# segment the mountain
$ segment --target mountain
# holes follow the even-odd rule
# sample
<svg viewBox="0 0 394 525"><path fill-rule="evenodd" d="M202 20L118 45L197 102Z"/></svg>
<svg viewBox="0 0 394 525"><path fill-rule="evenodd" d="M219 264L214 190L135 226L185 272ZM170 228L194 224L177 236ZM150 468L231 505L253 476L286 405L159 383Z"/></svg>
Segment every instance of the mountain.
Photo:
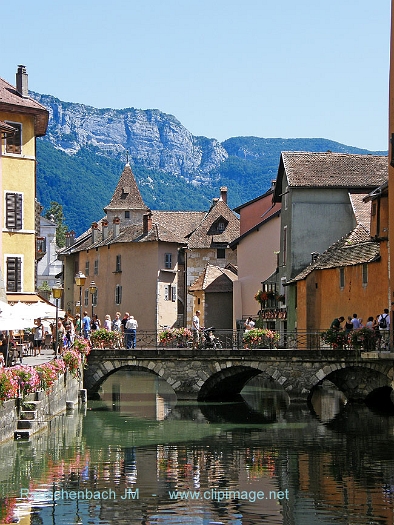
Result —
<svg viewBox="0 0 394 525"><path fill-rule="evenodd" d="M281 151L327 151L365 154L369 153L384 154L347 146L325 139L284 139L248 137L234 137L221 143L215 139L193 136L174 116L166 114L156 109L142 110L133 108L121 109L99 109L81 104L64 102L50 95L31 93L32 97L49 109L50 118L46 136L37 140L37 187L38 199L46 209L52 200L62 204L67 225L79 234L104 215L103 208L109 203L125 163L129 159L145 202L151 209L176 210L203 210L208 208L213 198L219 196L219 186L228 186L229 206L235 207L264 193L276 176Z"/></svg>

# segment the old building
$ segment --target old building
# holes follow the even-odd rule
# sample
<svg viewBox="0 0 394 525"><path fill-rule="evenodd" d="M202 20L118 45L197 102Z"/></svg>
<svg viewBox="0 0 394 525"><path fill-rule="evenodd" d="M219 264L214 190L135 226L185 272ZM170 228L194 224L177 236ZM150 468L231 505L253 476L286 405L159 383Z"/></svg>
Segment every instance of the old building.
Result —
<svg viewBox="0 0 394 525"><path fill-rule="evenodd" d="M36 249L36 238L39 234L39 207L36 201L36 138L45 135L48 122L48 110L28 96L28 77L25 66L18 66L15 87L0 78L0 121L2 121L2 138L0 152L0 173L2 184L2 231L1 240L2 256L0 260L0 266L4 279L6 294L9 301L37 299L34 295L36 288L36 260L42 256Z"/></svg>
<svg viewBox="0 0 394 525"><path fill-rule="evenodd" d="M364 196L387 181L387 158L383 156L343 154L336 153L282 152L274 194L272 202L281 202L281 234L278 270L278 280L285 283L293 279L315 258L344 236L348 235L357 225L352 195L362 194ZM291 331L297 327L297 299L294 287L290 287L286 297L288 322L286 327Z"/></svg>
<svg viewBox="0 0 394 525"><path fill-rule="evenodd" d="M275 272L277 267L277 254L280 248L280 203L272 203L273 190L272 188L260 196L240 206L233 211L240 214L240 236L231 243L231 249L237 249L238 279L234 284L234 293L235 299L234 303L236 319L241 320L251 316L255 318L260 306L253 297L262 286L262 282Z"/></svg>
<svg viewBox="0 0 394 525"><path fill-rule="evenodd" d="M140 330L155 331L164 326L190 326L192 314L187 312L187 288L212 260L220 259L224 265L237 259L227 245L239 234L238 219L224 201L226 194L222 188L222 197L216 201L208 212L181 212L151 211L144 203L130 165L126 164L110 203L105 207L106 216L93 224L89 230L75 240L71 232L67 237L67 246L59 253L64 262L64 305L74 313L79 310L79 303L82 295L82 311L95 312L102 318L107 314L114 316L115 311L130 312L138 321ZM75 274L81 271L87 278L82 288L75 284ZM88 289L92 280L97 290Z"/></svg>

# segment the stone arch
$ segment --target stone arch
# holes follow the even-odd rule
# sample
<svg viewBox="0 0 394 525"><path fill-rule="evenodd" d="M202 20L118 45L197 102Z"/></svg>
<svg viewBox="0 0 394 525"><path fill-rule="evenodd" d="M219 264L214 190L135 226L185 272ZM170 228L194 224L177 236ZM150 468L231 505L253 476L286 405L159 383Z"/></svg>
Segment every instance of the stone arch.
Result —
<svg viewBox="0 0 394 525"><path fill-rule="evenodd" d="M100 367L98 367L94 375L89 377L90 376L85 376L84 385L87 389L90 397L95 397L97 394L103 382L110 376L117 372L122 370L126 370L143 371L155 375L159 376L159 373L151 368L148 367L147 363L140 362L138 363L123 363L119 366L115 366L109 361L107 362L103 362Z"/></svg>
<svg viewBox="0 0 394 525"><path fill-rule="evenodd" d="M337 363L321 368L316 374L318 381L311 385L310 391L312 392L313 388L325 380L329 380L340 390L344 393L348 400L357 401L364 401L376 390L387 387L392 388L393 378L393 371L392 367L378 363L354 363L346 365Z"/></svg>
<svg viewBox="0 0 394 525"><path fill-rule="evenodd" d="M232 364L228 366L229 363L216 363L216 372L209 376L201 387L198 393L198 400L203 401L207 400L228 398L239 394L249 379L261 374L265 374L268 378L275 379L261 367L255 367L248 363L242 364Z"/></svg>

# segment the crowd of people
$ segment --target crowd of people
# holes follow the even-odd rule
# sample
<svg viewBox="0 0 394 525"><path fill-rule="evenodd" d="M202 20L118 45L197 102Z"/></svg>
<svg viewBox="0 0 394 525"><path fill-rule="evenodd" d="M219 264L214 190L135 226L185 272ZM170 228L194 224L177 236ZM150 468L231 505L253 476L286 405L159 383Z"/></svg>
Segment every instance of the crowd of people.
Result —
<svg viewBox="0 0 394 525"><path fill-rule="evenodd" d="M359 330L363 328L374 330L378 341L378 346L388 349L389 345L390 323L390 316L389 311L386 307L382 313L375 316L369 316L365 324L364 324L363 319L358 317L358 316L355 312L352 316L348 316L346 322L344 316L339 316L332 321L330 328L339 331L343 331L349 335L355 330Z"/></svg>

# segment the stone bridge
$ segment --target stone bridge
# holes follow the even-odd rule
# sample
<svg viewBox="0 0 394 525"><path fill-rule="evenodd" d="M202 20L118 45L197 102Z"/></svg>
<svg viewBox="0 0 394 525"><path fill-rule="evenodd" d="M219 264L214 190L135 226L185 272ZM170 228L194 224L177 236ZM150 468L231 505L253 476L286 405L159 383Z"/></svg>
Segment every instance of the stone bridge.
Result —
<svg viewBox="0 0 394 525"><path fill-rule="evenodd" d="M273 380L287 392L291 400L307 400L314 388L326 380L332 381L350 400L366 400L374 391L385 388L389 393L394 385L394 354L388 354L372 352L366 353L359 350L329 350L231 349L202 350L166 348L164 349L135 349L131 350L119 349L93 349L87 359L87 367L84 374L84 382L90 396L97 394L102 383L108 376L121 369L146 371L161 377L169 383L179 399L196 399L200 400L225 399L240 392L248 380L260 374L265 378Z"/></svg>

